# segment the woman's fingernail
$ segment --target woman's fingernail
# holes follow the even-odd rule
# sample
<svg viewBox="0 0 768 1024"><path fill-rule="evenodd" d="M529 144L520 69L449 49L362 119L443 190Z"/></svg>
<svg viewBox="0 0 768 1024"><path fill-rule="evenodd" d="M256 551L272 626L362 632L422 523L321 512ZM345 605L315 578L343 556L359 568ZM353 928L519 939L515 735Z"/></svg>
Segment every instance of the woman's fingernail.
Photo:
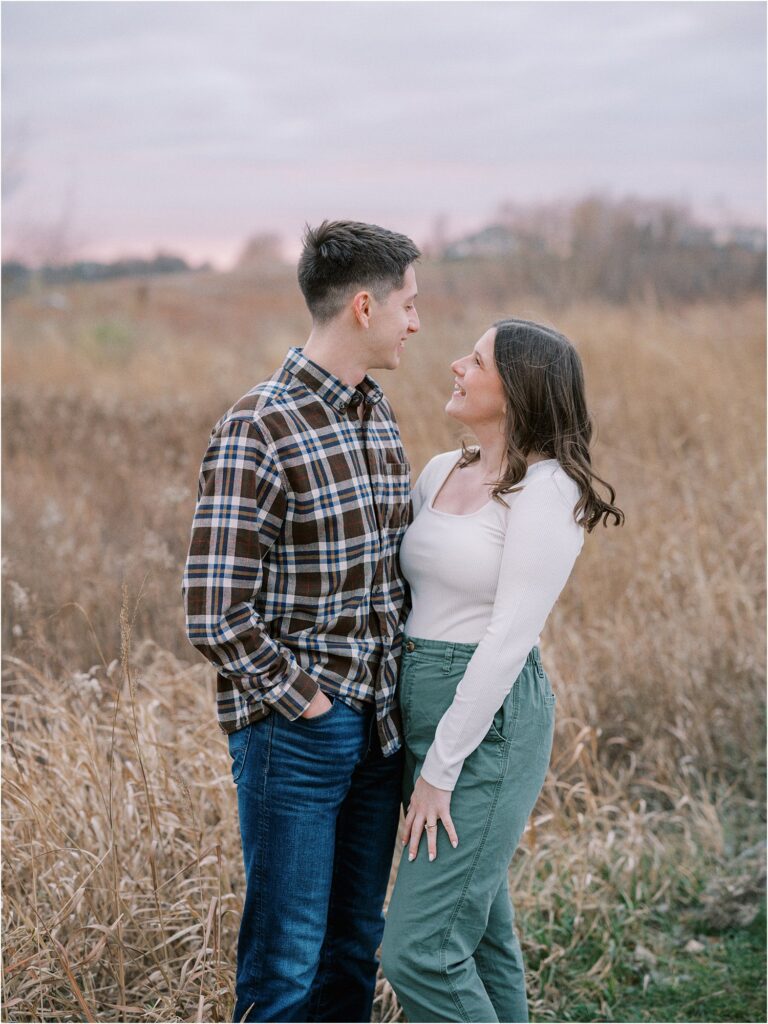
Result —
<svg viewBox="0 0 768 1024"><path fill-rule="evenodd" d="M430 854L429 856L429 860L430 862L434 860L435 859L435 855L434 854Z"/></svg>
<svg viewBox="0 0 768 1024"><path fill-rule="evenodd" d="M414 854L411 852L409 852L408 860L411 861L415 860L414 859Z"/></svg>
<svg viewBox="0 0 768 1024"><path fill-rule="evenodd" d="M458 845L458 841L452 841L452 845L455 849Z"/></svg>

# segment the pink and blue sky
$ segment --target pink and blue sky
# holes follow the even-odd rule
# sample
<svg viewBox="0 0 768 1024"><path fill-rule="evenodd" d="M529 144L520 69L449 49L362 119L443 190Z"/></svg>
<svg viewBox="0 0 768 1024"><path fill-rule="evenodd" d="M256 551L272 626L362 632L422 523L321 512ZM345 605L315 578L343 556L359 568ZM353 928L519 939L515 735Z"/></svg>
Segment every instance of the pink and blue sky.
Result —
<svg viewBox="0 0 768 1024"><path fill-rule="evenodd" d="M2 5L3 252L34 259L56 243L70 257L152 254L159 248L227 267L253 233L276 232L295 250L304 223L337 216L373 221L425 240L442 216L449 235L482 226L503 202L529 203L575 198L588 192L670 198L713 223L763 224L765 216L765 118L766 6L761 2L317 2L206 2L94 3L5 1Z"/></svg>

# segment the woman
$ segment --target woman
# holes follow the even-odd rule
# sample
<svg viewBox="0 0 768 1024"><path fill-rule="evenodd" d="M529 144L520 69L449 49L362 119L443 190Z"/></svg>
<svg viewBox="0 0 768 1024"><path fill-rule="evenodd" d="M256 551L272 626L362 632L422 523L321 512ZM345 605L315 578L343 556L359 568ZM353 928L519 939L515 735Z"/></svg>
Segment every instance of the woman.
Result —
<svg viewBox="0 0 768 1024"><path fill-rule="evenodd" d="M405 745L403 856L390 902L382 949L382 967L410 1021L516 1022L528 1020L522 954L515 934L507 881L508 866L544 782L552 746L555 699L537 647L545 621L566 582L588 532L600 521L624 522L623 512L596 494L589 450L592 428L585 401L581 361L565 336L528 320L509 319L498 322L481 337L470 354L451 364L456 384L445 411L473 431L479 447L440 454L425 467L413 491L414 517L401 546L401 566L412 590L412 608L406 624L399 686Z"/></svg>

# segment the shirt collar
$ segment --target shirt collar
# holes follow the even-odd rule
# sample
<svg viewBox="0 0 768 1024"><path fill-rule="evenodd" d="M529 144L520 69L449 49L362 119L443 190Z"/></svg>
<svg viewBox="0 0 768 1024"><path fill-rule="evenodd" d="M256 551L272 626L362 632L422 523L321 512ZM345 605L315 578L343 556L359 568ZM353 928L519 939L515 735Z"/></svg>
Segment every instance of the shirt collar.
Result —
<svg viewBox="0 0 768 1024"><path fill-rule="evenodd" d="M296 377L323 400L339 412L345 412L349 406L356 407L361 399L373 406L383 399L383 391L376 381L367 374L356 387L343 384L339 379L306 357L300 347L291 347L288 352L283 363L285 369Z"/></svg>

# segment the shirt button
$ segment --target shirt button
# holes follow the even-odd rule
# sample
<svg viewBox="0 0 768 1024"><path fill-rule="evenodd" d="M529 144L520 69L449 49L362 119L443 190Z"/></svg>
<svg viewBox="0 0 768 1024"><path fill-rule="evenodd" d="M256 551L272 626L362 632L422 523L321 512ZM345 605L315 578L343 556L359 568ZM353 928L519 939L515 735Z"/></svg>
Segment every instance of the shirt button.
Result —
<svg viewBox="0 0 768 1024"><path fill-rule="evenodd" d="M415 649L415 644L410 640L405 643L405 649L407 653L413 653Z"/></svg>

